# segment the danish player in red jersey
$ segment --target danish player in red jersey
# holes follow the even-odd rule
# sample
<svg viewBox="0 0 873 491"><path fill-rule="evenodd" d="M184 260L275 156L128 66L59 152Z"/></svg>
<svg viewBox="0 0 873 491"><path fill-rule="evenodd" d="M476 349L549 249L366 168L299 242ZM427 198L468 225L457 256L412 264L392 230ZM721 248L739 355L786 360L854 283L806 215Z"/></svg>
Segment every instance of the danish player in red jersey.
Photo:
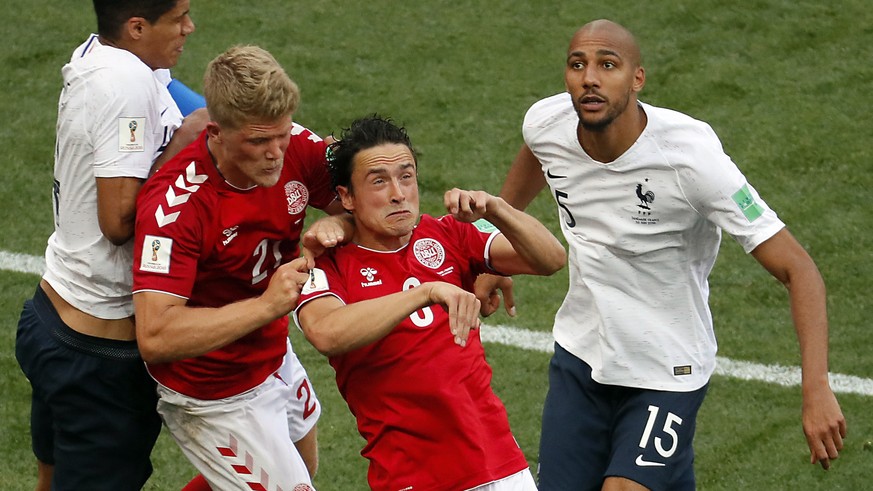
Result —
<svg viewBox="0 0 873 491"><path fill-rule="evenodd" d="M335 370L338 387L356 418L359 432L367 440L362 455L370 460L368 480L372 490L533 490L537 489L524 456L510 430L505 408L490 387L491 374L478 333L479 302L471 291L476 275L485 272L549 275L564 266L566 258L562 245L539 221L482 191L451 190L444 195L449 215L439 218L420 216L416 157L405 131L384 118L372 117L355 121L331 147L330 170L343 205L355 219L352 242L324 251L303 291L294 317L310 342L327 357Z"/></svg>
<svg viewBox="0 0 873 491"><path fill-rule="evenodd" d="M298 245L307 205L336 213L343 211L332 188L325 160L325 141L290 119L299 102L299 89L270 54L256 46L233 47L209 63L203 84L210 120L202 136L159 170L142 190L138 198L134 264L134 298L137 320L137 340L150 374L158 383L158 410L177 443L213 489L255 489L258 485L270 489L310 489L317 462L315 427L321 409L312 387L287 338L288 314L296 304L301 285L309 279ZM329 231L322 230L323 243L332 246L344 230Z"/></svg>

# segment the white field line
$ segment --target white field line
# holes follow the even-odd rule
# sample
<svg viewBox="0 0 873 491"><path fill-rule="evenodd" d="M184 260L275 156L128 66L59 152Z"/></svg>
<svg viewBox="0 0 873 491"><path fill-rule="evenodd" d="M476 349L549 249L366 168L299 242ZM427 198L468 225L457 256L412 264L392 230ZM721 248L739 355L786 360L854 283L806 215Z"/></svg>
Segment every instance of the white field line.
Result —
<svg viewBox="0 0 873 491"><path fill-rule="evenodd" d="M732 360L724 357L717 357L717 362L715 374L739 379L765 382L785 386L800 386L801 372L799 367L794 367L775 365L767 365L743 361ZM481 339L486 342L493 342L546 353L554 353L554 339L549 332L534 331L507 326L497 325L482 325ZM838 393L848 393L869 396L873 396L873 380L855 376L836 373L829 373L829 378L832 389Z"/></svg>
<svg viewBox="0 0 873 491"><path fill-rule="evenodd" d="M801 375L799 367L791 367L776 365L766 365L717 357L717 364L715 374L745 380L761 381L784 386L796 386L800 385ZM554 341L551 333L517 328L509 326L486 324L482 326L481 335L483 341L503 344L524 349L552 354ZM4 270L41 275L45 268L44 258L22 254L0 251L0 269ZM873 380L845 374L830 373L829 378L834 392L873 396Z"/></svg>

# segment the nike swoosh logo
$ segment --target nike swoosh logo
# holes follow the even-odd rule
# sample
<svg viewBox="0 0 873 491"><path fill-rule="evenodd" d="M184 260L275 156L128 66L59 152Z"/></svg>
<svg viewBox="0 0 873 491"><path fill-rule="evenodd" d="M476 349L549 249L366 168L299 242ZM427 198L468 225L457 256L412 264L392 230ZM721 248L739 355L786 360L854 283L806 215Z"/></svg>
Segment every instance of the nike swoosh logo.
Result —
<svg viewBox="0 0 873 491"><path fill-rule="evenodd" d="M642 454L641 454L636 458L635 462L637 466L644 467L658 466L658 467L667 465L665 463L648 461L644 460Z"/></svg>
<svg viewBox="0 0 873 491"><path fill-rule="evenodd" d="M562 179L567 177L568 176L562 175L551 174L551 170L547 170L547 174L546 172L547 177L554 179Z"/></svg>

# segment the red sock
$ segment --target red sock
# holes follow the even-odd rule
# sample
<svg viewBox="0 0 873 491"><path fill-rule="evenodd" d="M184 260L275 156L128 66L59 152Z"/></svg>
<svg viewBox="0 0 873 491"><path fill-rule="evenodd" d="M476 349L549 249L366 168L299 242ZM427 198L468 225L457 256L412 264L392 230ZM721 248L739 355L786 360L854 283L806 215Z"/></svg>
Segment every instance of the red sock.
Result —
<svg viewBox="0 0 873 491"><path fill-rule="evenodd" d="M198 474L187 484L183 487L181 491L211 491L211 488L205 479L202 474Z"/></svg>

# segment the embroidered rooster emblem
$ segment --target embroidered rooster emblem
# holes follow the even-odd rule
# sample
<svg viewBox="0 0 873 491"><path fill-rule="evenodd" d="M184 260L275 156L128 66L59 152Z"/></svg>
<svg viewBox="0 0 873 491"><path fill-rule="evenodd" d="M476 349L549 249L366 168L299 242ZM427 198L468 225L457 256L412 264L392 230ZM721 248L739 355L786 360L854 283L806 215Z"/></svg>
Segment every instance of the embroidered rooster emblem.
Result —
<svg viewBox="0 0 873 491"><path fill-rule="evenodd" d="M642 184L637 184L636 190L636 194L640 202L639 207L648 210L651 208L647 205L654 202L655 196L653 192L649 190L643 193Z"/></svg>

